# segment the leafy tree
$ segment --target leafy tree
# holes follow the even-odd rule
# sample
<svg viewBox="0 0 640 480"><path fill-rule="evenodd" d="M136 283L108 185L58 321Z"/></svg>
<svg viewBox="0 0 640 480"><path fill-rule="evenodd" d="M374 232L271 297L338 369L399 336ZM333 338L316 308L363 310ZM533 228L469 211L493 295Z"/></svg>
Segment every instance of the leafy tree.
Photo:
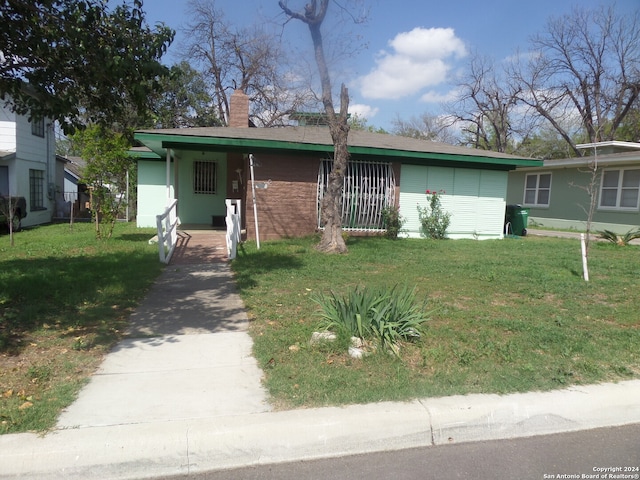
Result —
<svg viewBox="0 0 640 480"><path fill-rule="evenodd" d="M280 0L279 5L288 18L298 20L306 24L309 29L314 49L314 55L319 72L322 91L322 103L328 119L330 133L333 141L334 149L333 167L330 174L326 192L322 202L322 219L324 226L322 238L317 246L318 250L328 253L347 253L347 248L342 233L342 225L341 210L344 179L350 156L347 148L349 129L348 115L349 97L347 88L343 83L340 92L340 107L337 113L334 106L331 79L324 49L323 37L321 27L328 9L329 0L311 0L304 8L304 13L296 12L289 8L286 1Z"/></svg>
<svg viewBox="0 0 640 480"><path fill-rule="evenodd" d="M87 162L81 180L88 185L91 191L91 203L92 219L96 226L96 235L98 239L111 237L117 220L129 200L125 195L127 188L128 173L134 168L135 162L128 154L130 143L127 135L96 125L92 125L82 130L76 131L72 137L74 143L81 153L82 158Z"/></svg>
<svg viewBox="0 0 640 480"><path fill-rule="evenodd" d="M170 75L161 79L161 85L163 92L153 106L155 127L166 128L174 128L220 126L221 122L216 114L213 99L209 93L206 82L201 73L195 70L187 61L183 61L171 67Z"/></svg>
<svg viewBox="0 0 640 480"><path fill-rule="evenodd" d="M538 130L522 140L517 147L517 153L523 156L540 159L561 159L575 156L575 152L572 149L560 136L554 129L547 127Z"/></svg>
<svg viewBox="0 0 640 480"><path fill-rule="evenodd" d="M636 142L640 140L640 102L637 102L630 110L628 114L623 121L617 131L616 140L625 141Z"/></svg>
<svg viewBox="0 0 640 480"><path fill-rule="evenodd" d="M583 153L577 148L572 133L565 128L572 118L578 118L587 141L596 142L616 139L617 132L629 114L638 104L640 92L640 31L639 10L632 15L623 16L616 13L614 5L594 10L575 8L570 14L550 19L544 32L533 37L531 44L534 54L511 68L511 83L517 94L518 100L532 109L552 126L571 147L577 157Z"/></svg>
<svg viewBox="0 0 640 480"><path fill-rule="evenodd" d="M153 29L146 24L142 0L125 1L111 10L108 2L100 0L6 0L0 3L0 29L2 40L0 56L0 96L9 102L18 113L31 115L37 118L45 116L58 120L67 133L87 123L110 124L123 118L130 107L142 111L148 109L150 100L160 87L158 80L169 72L159 61L174 38L174 31L160 23Z"/></svg>
<svg viewBox="0 0 640 480"><path fill-rule="evenodd" d="M389 133L381 127L376 127L372 125L369 125L368 120L364 117L357 114L352 114L348 120L349 126L351 130L363 131L375 133L381 133L385 134Z"/></svg>

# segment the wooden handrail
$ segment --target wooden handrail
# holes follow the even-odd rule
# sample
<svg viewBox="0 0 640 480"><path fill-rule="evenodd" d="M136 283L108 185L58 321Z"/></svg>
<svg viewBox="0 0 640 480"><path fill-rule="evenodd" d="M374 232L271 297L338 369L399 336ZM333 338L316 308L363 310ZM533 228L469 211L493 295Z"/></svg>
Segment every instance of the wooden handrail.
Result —
<svg viewBox="0 0 640 480"><path fill-rule="evenodd" d="M156 216L158 235L159 258L162 263L168 264L175 249L177 241L177 227L180 223L177 214L177 199L173 199L162 214Z"/></svg>

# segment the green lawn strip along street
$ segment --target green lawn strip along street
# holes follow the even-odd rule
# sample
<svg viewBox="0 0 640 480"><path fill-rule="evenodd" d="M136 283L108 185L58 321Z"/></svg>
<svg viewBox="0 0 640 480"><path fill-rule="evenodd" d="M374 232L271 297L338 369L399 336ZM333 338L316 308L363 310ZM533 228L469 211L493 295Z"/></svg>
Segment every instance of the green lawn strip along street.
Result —
<svg viewBox="0 0 640 480"><path fill-rule="evenodd" d="M314 249L317 238L264 242L259 251L251 241L244 244L232 266L242 296L249 311L255 356L265 373L265 383L277 408L322 406L482 392L503 393L561 388L568 386L640 377L640 324L636 307L640 302L640 247L592 242L589 261L590 282L583 281L579 241L566 239L529 237L495 241L351 238L347 255L323 255ZM147 244L154 232L119 223L112 240L98 241L90 224L44 226L19 232L12 248L6 235L0 237L0 432L44 431L54 426L59 411L70 403L127 326L128 317L162 269L155 247ZM347 355L348 339L311 345L309 339L323 323L314 295L332 292L341 295L360 286L383 290L406 287L414 292L418 304L426 300L427 321L420 339L402 343L397 356L381 349L359 360Z"/></svg>
<svg viewBox="0 0 640 480"><path fill-rule="evenodd" d="M243 300L249 310L255 355L266 376L265 382L275 406L282 408L334 405L472 393L504 393L561 388L574 385L640 377L640 321L636 312L640 301L640 248L592 242L589 261L590 283L583 280L579 240L531 237L493 241L362 238L350 237L348 255L326 256L314 250L316 238L265 242L259 251L249 241L232 264ZM349 358L345 341L312 345L308 341L323 322L313 295L333 293L343 295L359 286L391 290L395 286L414 288L419 303L426 299L429 313L424 334L419 340L402 344L398 357L381 350L362 359Z"/></svg>

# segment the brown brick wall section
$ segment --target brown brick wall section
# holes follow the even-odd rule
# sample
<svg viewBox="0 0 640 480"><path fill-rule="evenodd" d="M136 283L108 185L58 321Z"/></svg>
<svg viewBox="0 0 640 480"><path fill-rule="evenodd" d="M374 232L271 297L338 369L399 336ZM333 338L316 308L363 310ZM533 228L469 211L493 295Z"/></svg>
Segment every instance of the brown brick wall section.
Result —
<svg viewBox="0 0 640 480"><path fill-rule="evenodd" d="M320 158L316 157L302 157L267 155L256 154L254 158L255 163L261 165L254 168L256 182L270 182L267 189L256 189L260 239L265 240L312 235L317 231L317 211L316 207L317 197L317 180ZM255 240L255 226L253 210L251 187L248 171L248 160L246 165L248 182L246 201L245 223L247 238ZM396 182L396 206L399 203L401 163L394 162L392 166ZM360 236L373 235L365 232L350 232L351 235Z"/></svg>
<svg viewBox="0 0 640 480"><path fill-rule="evenodd" d="M267 240L290 237L306 236L314 233L317 227L316 212L316 194L319 157L299 157L256 154L253 161L260 166L254 166L255 182L269 182L267 189L256 189L256 193L260 239ZM255 225L252 200L251 185L249 180L247 192L246 220L247 238L255 239Z"/></svg>

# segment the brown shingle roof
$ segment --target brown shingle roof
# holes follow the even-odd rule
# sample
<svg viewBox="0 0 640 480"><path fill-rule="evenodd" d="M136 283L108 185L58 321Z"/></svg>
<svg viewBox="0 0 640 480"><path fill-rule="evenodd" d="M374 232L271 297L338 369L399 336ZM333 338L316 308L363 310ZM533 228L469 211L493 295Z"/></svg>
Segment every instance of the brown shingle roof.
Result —
<svg viewBox="0 0 640 480"><path fill-rule="evenodd" d="M328 127L293 127L271 128L241 128L219 127L195 127L197 128L143 130L139 133L201 137L260 140L315 145L333 145ZM349 134L348 144L352 147L361 147L418 152L510 159L523 158L507 154L464 147L394 135L352 130Z"/></svg>

